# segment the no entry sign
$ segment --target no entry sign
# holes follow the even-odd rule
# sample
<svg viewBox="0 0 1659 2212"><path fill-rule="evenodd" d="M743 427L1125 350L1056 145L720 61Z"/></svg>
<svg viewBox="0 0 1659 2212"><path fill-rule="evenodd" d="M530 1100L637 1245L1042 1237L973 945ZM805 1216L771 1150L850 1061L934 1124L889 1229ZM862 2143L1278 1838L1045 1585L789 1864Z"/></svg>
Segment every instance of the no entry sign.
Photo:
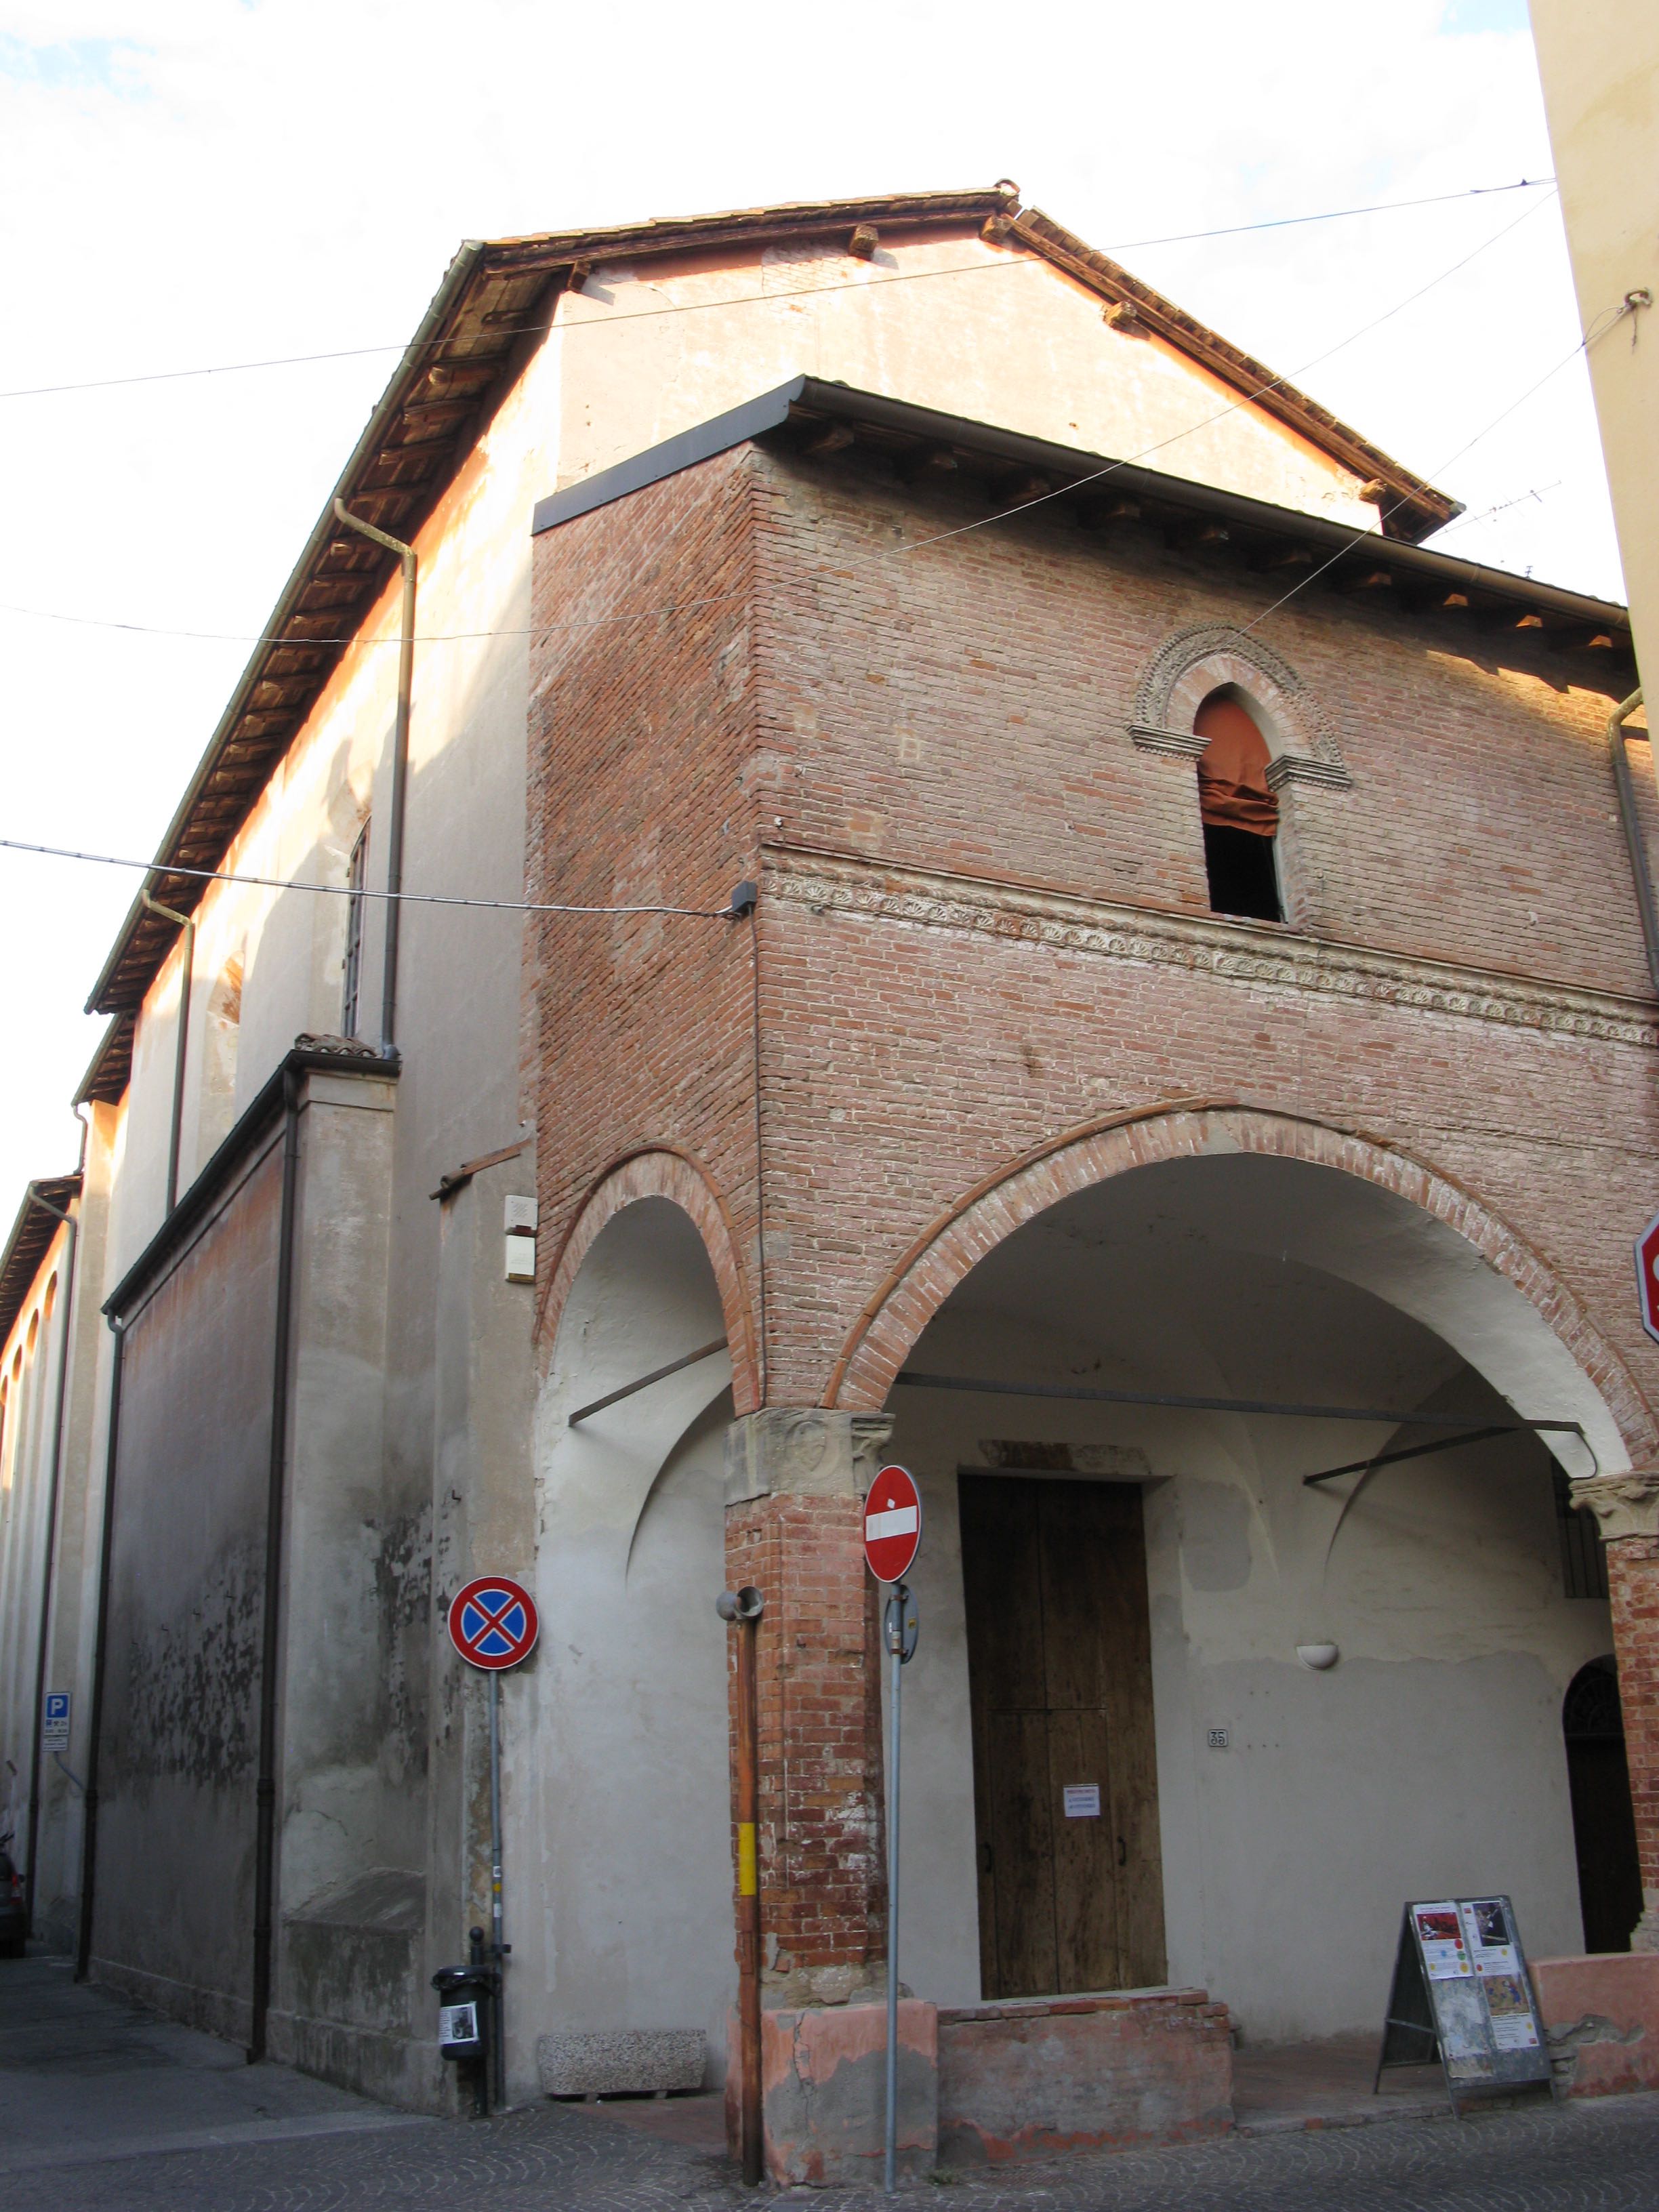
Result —
<svg viewBox="0 0 1659 2212"><path fill-rule="evenodd" d="M899 1465L883 1467L868 1492L865 1511L864 1536L866 1560L872 1576L880 1583L897 1583L908 1573L918 1552L921 1531L921 1503L918 1487L908 1470Z"/></svg>
<svg viewBox="0 0 1659 2212"><path fill-rule="evenodd" d="M514 1581L501 1576L484 1576L470 1582L455 1595L448 1612L448 1631L456 1650L470 1664L487 1671L499 1671L516 1666L528 1656L537 1639L538 1626L537 1608L528 1592Z"/></svg>
<svg viewBox="0 0 1659 2212"><path fill-rule="evenodd" d="M1647 1333L1659 1340L1659 1215L1654 1216L1636 1243L1635 1251L1641 1318Z"/></svg>

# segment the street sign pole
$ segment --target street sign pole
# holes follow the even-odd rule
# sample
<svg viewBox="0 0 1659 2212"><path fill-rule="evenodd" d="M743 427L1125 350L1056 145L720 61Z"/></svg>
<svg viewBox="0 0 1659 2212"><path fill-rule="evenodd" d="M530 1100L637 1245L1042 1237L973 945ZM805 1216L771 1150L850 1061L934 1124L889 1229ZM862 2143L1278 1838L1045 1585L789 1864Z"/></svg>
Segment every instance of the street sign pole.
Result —
<svg viewBox="0 0 1659 2212"><path fill-rule="evenodd" d="M539 1626L536 1604L527 1589L507 1577L492 1575L475 1578L457 1593L448 1607L447 1626L453 1647L467 1663L488 1674L490 1905L489 2037L479 2081L485 2110L492 2100L498 2109L505 2102L504 1971L507 1948L504 1942L502 1824L501 1820L500 1674L521 1663L535 1646Z"/></svg>
<svg viewBox="0 0 1659 2212"><path fill-rule="evenodd" d="M897 2042L902 1670L916 1649L918 1622L906 1581L919 1550L921 1514L920 1492L913 1477L904 1468L890 1464L879 1471L865 1499L864 1539L866 1564L875 1580L891 1588L883 1615L884 1644L890 1659L890 1759L887 1783L887 1893L885 2104L884 2186L889 2195L896 2189L898 2088Z"/></svg>
<svg viewBox="0 0 1659 2212"><path fill-rule="evenodd" d="M494 2079L494 2100L498 2111L505 2102L504 2008L503 1875L501 1800L500 1717L500 1673L492 1669L489 1676L489 1763L492 1956L495 1971L491 2002L491 2044L489 2061Z"/></svg>
<svg viewBox="0 0 1659 2212"><path fill-rule="evenodd" d="M919 1623L907 1584L900 1581L887 1602L884 1617L884 1642L890 1658L890 1755L888 1786L887 1861L889 1920L887 1949L886 2094L884 2186L889 2195L896 2189L897 2114L897 2041L901 1746L902 1670L915 1650Z"/></svg>

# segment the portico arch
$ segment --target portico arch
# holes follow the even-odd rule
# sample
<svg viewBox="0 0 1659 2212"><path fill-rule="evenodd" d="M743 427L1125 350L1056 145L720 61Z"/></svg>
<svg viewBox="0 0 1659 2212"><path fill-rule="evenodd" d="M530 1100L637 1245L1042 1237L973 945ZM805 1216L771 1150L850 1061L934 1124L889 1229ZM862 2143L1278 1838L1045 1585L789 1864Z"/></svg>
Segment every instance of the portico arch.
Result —
<svg viewBox="0 0 1659 2212"><path fill-rule="evenodd" d="M1164 1104L1073 1129L974 1187L921 1236L879 1285L853 1328L829 1379L823 1402L861 1410L881 1407L911 1349L949 1295L988 1252L1054 1204L1130 1170L1184 1159L1243 1153L1298 1161L1363 1182L1398 1203L1376 1216L1364 1247L1322 1253L1319 1263L1406 1311L1443 1337L1526 1418L1577 1419L1606 1474L1651 1462L1659 1446L1652 1415L1622 1361L1590 1322L1579 1300L1510 1226L1467 1189L1395 1146L1291 1114L1231 1102Z"/></svg>

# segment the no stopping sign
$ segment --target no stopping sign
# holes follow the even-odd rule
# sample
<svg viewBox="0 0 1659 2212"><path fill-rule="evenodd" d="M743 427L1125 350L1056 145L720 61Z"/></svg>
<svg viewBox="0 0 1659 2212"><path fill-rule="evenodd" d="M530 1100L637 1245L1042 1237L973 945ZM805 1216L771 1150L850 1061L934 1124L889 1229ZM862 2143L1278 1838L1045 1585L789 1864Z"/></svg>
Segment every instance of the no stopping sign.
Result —
<svg viewBox="0 0 1659 2212"><path fill-rule="evenodd" d="M521 1663L534 1646L538 1631L538 1612L532 1597L520 1583L502 1576L484 1576L466 1583L453 1600L448 1613L448 1632L456 1650L470 1664L486 1671L501 1671Z"/></svg>

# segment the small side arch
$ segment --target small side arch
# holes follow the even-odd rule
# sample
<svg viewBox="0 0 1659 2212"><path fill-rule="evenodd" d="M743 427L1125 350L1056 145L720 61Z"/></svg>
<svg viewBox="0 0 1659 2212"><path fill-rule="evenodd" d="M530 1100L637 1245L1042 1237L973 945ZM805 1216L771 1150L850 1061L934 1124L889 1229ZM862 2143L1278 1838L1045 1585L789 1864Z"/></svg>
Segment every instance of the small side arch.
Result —
<svg viewBox="0 0 1659 2212"><path fill-rule="evenodd" d="M738 1414L754 1411L760 1402L757 1331L738 1239L723 1196L703 1167L689 1155L665 1146L629 1154L611 1165L595 1182L570 1224L554 1261L537 1327L544 1361L550 1358L568 1296L588 1253L608 1224L629 1206L646 1199L667 1200L690 1216L705 1246L718 1287L732 1361L733 1401Z"/></svg>

